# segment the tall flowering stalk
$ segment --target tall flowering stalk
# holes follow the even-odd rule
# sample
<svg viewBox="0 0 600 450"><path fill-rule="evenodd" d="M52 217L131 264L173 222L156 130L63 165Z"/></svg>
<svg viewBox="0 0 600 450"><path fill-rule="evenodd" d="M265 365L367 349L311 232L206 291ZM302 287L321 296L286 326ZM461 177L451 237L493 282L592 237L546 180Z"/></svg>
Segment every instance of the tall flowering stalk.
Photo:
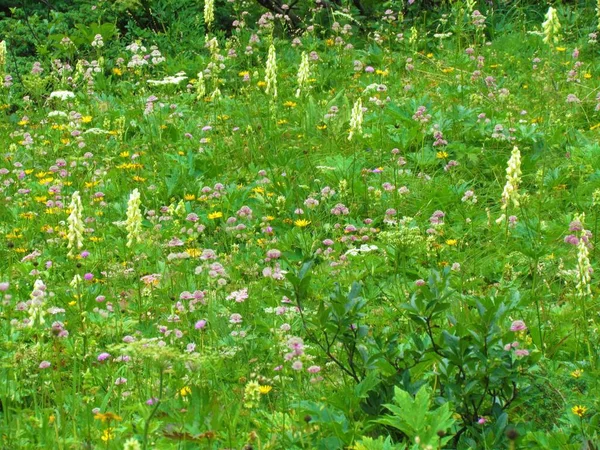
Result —
<svg viewBox="0 0 600 450"><path fill-rule="evenodd" d="M543 42L551 46L558 42L561 26L556 10L550 6L545 16L546 20L542 24L544 39L543 37Z"/></svg>
<svg viewBox="0 0 600 450"><path fill-rule="evenodd" d="M131 247L134 242L140 242L142 216L140 206L141 205L140 194L136 187L131 194L128 202L127 213L127 217L125 222L125 226L128 233L127 247Z"/></svg>
<svg viewBox="0 0 600 450"><path fill-rule="evenodd" d="M266 66L265 82L266 84L265 92L272 95L275 99L277 96L277 68L276 53L275 46L271 44L268 51L268 56Z"/></svg>
<svg viewBox="0 0 600 450"><path fill-rule="evenodd" d="M7 48L6 43L3 39L3 41L0 41L0 76L3 76L5 72L6 62Z"/></svg>
<svg viewBox="0 0 600 450"><path fill-rule="evenodd" d="M45 323L44 316L45 315L44 308L46 293L46 286L42 280L39 279L34 282L33 290L30 296L29 309L29 321L27 325L30 327L34 326L36 322L42 325Z"/></svg>
<svg viewBox="0 0 600 450"><path fill-rule="evenodd" d="M307 53L303 51L301 61L298 72L297 77L298 88L295 95L297 98L300 97L302 87L306 84L310 76L310 68L309 57Z"/></svg>
<svg viewBox="0 0 600 450"><path fill-rule="evenodd" d="M351 141L355 133L362 134L363 113L362 106L362 100L359 98L354 104L351 115L350 126L350 131L348 136L348 140Z"/></svg>
<svg viewBox="0 0 600 450"><path fill-rule="evenodd" d="M196 84L196 89L197 99L200 100L204 98L206 94L206 85L203 72L199 72L198 74L198 78Z"/></svg>
<svg viewBox="0 0 600 450"><path fill-rule="evenodd" d="M584 224L585 214L583 213L576 216L571 223L569 228L574 235L567 236L566 241L577 245L577 267L575 272L576 282L576 295L580 301L580 307L583 314L583 329L590 359L594 357L590 342L589 335L589 325L587 311L587 300L591 295L591 280L592 270L589 255L591 232L584 228Z"/></svg>
<svg viewBox="0 0 600 450"><path fill-rule="evenodd" d="M70 207L71 212L67 219L68 227L67 237L68 239L68 247L69 251L68 256L73 256L74 251L83 247L83 241L84 225L82 215L83 208L80 196L78 190L72 194L72 197Z"/></svg>
<svg viewBox="0 0 600 450"><path fill-rule="evenodd" d="M519 207L520 195L518 189L521 179L522 172L521 171L521 155L519 149L515 146L511 152L511 156L508 162L506 172L506 179L507 181L504 187L501 199L502 203L501 209L505 211L511 203L515 207ZM504 213L498 221L501 222L505 217Z"/></svg>
<svg viewBox="0 0 600 450"><path fill-rule="evenodd" d="M214 0L205 0L204 7L204 21L207 28L207 29L211 29L213 23L215 19L214 10Z"/></svg>

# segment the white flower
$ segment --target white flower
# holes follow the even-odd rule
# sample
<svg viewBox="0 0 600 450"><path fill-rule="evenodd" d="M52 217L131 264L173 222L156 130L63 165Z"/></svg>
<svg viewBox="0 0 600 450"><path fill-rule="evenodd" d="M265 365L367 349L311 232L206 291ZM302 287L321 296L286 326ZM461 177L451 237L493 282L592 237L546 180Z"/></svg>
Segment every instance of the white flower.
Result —
<svg viewBox="0 0 600 450"><path fill-rule="evenodd" d="M297 77L298 88L296 92L296 97L300 97L302 87L306 84L310 76L310 68L309 57L307 53L303 51L301 61L298 72Z"/></svg>
<svg viewBox="0 0 600 450"><path fill-rule="evenodd" d="M67 248L70 250L67 256L73 256L73 251L82 247L83 247L83 243L84 223L82 217L83 208L80 196L78 191L73 193L71 202L69 207L71 211L67 219L68 227L67 237L68 239L68 244Z"/></svg>
<svg viewBox="0 0 600 450"><path fill-rule="evenodd" d="M141 227L142 221L142 216L140 208L141 203L140 196L138 189L136 187L131 194L128 202L127 213L127 217L125 222L125 226L128 233L127 247L131 247L134 242L140 242Z"/></svg>
<svg viewBox="0 0 600 450"><path fill-rule="evenodd" d="M57 98L61 100L65 100L67 99L74 98L75 96L74 92L68 91L55 91L50 94L50 98Z"/></svg>
<svg viewBox="0 0 600 450"><path fill-rule="evenodd" d="M362 134L363 113L362 108L362 100L359 98L354 104L351 117L350 124L350 131L348 137L348 141L352 140L354 133Z"/></svg>
<svg viewBox="0 0 600 450"><path fill-rule="evenodd" d="M268 94L272 93L273 97L277 97L277 71L276 52L275 47L272 43L269 48L267 61L266 66L266 73L265 77L266 87L265 92Z"/></svg>

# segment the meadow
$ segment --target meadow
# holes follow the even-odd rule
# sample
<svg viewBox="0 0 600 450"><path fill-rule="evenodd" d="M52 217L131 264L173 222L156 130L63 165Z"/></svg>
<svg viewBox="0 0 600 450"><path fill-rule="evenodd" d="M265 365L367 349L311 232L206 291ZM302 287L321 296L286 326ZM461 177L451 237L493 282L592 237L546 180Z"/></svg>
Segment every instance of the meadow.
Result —
<svg viewBox="0 0 600 450"><path fill-rule="evenodd" d="M369 22L355 2L311 2L297 23L289 19L294 8L275 14L250 1L198 2L169 21L156 12L169 1L122 2L113 0L30 16L17 8L0 21L0 144L0 336L0 449L358 449L596 449L600 444L600 414L597 247L600 206L600 4L520 2L442 2L432 9L411 1L382 1ZM138 8L150 18L148 27L135 17ZM124 30L118 18L133 18Z"/></svg>

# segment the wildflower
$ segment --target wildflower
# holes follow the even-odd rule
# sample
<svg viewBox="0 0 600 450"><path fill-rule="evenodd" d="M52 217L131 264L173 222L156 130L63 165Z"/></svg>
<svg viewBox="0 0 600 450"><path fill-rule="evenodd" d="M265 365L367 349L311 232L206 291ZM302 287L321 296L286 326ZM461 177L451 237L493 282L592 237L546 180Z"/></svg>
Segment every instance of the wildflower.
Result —
<svg viewBox="0 0 600 450"><path fill-rule="evenodd" d="M574 414L580 417L583 417L585 414L587 410L587 407L579 405L575 405L571 410L573 413Z"/></svg>
<svg viewBox="0 0 600 450"><path fill-rule="evenodd" d="M559 35L561 27L556 10L550 6L545 16L546 20L542 24L544 39L543 37L543 42L550 45L559 41Z"/></svg>
<svg viewBox="0 0 600 450"><path fill-rule="evenodd" d="M302 228L306 227L311 224L311 222L305 219L299 219L294 222L294 225L300 228Z"/></svg>
<svg viewBox="0 0 600 450"><path fill-rule="evenodd" d="M268 51L268 55L266 67L265 81L266 85L265 92L268 94L272 94L275 99L277 96L277 70L276 53L275 46L271 44Z"/></svg>
<svg viewBox="0 0 600 450"><path fill-rule="evenodd" d="M579 236L574 238L579 240L577 241L578 257L576 278L577 282L576 287L577 295L583 297L591 295L591 277L592 269L589 257L589 237L591 234L583 226L585 216L583 213L575 217L577 218L571 223L570 230L576 232ZM579 224L574 226L573 224Z"/></svg>
<svg viewBox="0 0 600 450"><path fill-rule="evenodd" d="M243 406L246 408L251 409L258 406L260 398L261 391L260 390L261 387L257 381L251 381L246 384L244 391L244 402Z"/></svg>
<svg viewBox="0 0 600 450"><path fill-rule="evenodd" d="M302 87L304 86L310 77L310 70L309 57L307 53L303 51L301 62L298 70L297 79L298 87L295 95L297 98L300 97Z"/></svg>
<svg viewBox="0 0 600 450"><path fill-rule="evenodd" d="M32 328L37 321L42 326L45 322L44 317L45 313L44 308L46 293L46 286L42 280L37 279L34 284L33 290L30 296L30 306L28 311L30 316L28 326Z"/></svg>
<svg viewBox="0 0 600 450"><path fill-rule="evenodd" d="M511 325L510 330L514 332L517 332L526 330L527 328L523 320L515 320Z"/></svg>
<svg viewBox="0 0 600 450"><path fill-rule="evenodd" d="M213 220L224 217L222 212L213 212L208 214L208 219Z"/></svg>
<svg viewBox="0 0 600 450"><path fill-rule="evenodd" d="M61 100L63 100L70 99L75 97L75 93L68 91L55 91L50 94L50 98L57 98Z"/></svg>
<svg viewBox="0 0 600 450"><path fill-rule="evenodd" d="M197 321L195 325L195 329L197 329L201 330L205 328L207 324L207 321L203 319L198 321Z"/></svg>
<svg viewBox="0 0 600 450"><path fill-rule="evenodd" d="M41 369L45 369L50 367L51 365L51 363L47 361L43 361L39 364L39 368Z"/></svg>
<svg viewBox="0 0 600 450"><path fill-rule="evenodd" d="M214 0L205 0L204 7L204 21L206 25L207 29L210 29L215 19L214 10Z"/></svg>
<svg viewBox="0 0 600 450"><path fill-rule="evenodd" d="M74 250L83 247L83 233L85 228L82 216L83 207L79 193L79 190L73 193L70 207L71 213L67 219L68 227L68 244L67 248L70 249L68 256L74 256Z"/></svg>
<svg viewBox="0 0 600 450"><path fill-rule="evenodd" d="M123 450L141 450L141 446L139 442L139 441L134 438L132 438L125 441L124 445Z"/></svg>
<svg viewBox="0 0 600 450"><path fill-rule="evenodd" d="M184 397L188 395L192 392L190 387L188 386L184 386L184 387L180 389L179 393L181 397Z"/></svg>
<svg viewBox="0 0 600 450"><path fill-rule="evenodd" d="M351 117L350 124L350 131L348 137L348 141L352 140L354 133L362 134L363 113L362 106L362 100L359 98L354 104Z"/></svg>
<svg viewBox="0 0 600 450"><path fill-rule="evenodd" d="M142 217L140 207L141 202L140 199L140 195L138 190L136 187L131 194L128 202L127 213L127 218L125 224L128 235L127 247L131 247L134 242L140 242L140 237L142 221Z"/></svg>
<svg viewBox="0 0 600 450"><path fill-rule="evenodd" d="M572 377L577 379L581 377L583 373L583 370L581 369L577 369L570 373L570 374Z"/></svg>
<svg viewBox="0 0 600 450"><path fill-rule="evenodd" d="M2 40L1 42L0 40L0 76L3 76L5 73L7 49L6 41Z"/></svg>
<svg viewBox="0 0 600 450"><path fill-rule="evenodd" d="M199 100L205 97L206 93L206 87L203 73L199 72L197 75L196 89L197 99Z"/></svg>
<svg viewBox="0 0 600 450"><path fill-rule="evenodd" d="M519 149L515 146L512 151L510 159L509 159L506 171L506 177L507 181L502 194L502 210L507 210L508 204L512 202L513 206L518 207L519 203L520 195L518 191L519 184L521 180L521 155Z"/></svg>
<svg viewBox="0 0 600 450"><path fill-rule="evenodd" d="M272 389L272 386L268 385L263 385L259 387L259 390L260 394L265 395L269 393Z"/></svg>
<svg viewBox="0 0 600 450"><path fill-rule="evenodd" d="M113 429L109 427L109 428L104 429L103 433L101 437L102 441L107 442L115 438L114 437Z"/></svg>
<svg viewBox="0 0 600 450"><path fill-rule="evenodd" d="M100 420L102 423L114 421L122 421L122 418L116 414L111 412L104 413L96 412L94 416L95 421L96 420Z"/></svg>
<svg viewBox="0 0 600 450"><path fill-rule="evenodd" d="M99 354L97 358L98 361L101 362L105 361L107 359L112 355L108 354L110 353L104 352L100 354Z"/></svg>

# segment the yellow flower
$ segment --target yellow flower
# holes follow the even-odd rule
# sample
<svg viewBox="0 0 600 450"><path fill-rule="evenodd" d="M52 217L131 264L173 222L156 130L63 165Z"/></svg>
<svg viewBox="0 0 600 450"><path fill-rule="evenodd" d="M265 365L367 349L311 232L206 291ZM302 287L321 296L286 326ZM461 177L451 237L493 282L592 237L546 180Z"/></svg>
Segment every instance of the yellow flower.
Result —
<svg viewBox="0 0 600 450"><path fill-rule="evenodd" d="M433 53L429 53L425 56L428 58L433 58L434 54L433 56Z"/></svg>
<svg viewBox="0 0 600 450"><path fill-rule="evenodd" d="M257 84L258 87L262 87L261 88L266 86L266 82L262 81L259 81Z"/></svg>
<svg viewBox="0 0 600 450"><path fill-rule="evenodd" d="M565 52L566 50L566 48L564 47L556 47L556 49L555 47L556 51L561 52Z"/></svg>
<svg viewBox="0 0 600 450"><path fill-rule="evenodd" d="M187 252L190 256L191 257L196 257L200 256L201 252L199 249L195 248L189 248L187 249L186 250L186 254Z"/></svg>
<svg viewBox="0 0 600 450"><path fill-rule="evenodd" d="M288 107L293 108L298 105L296 104L298 103L296 103L292 101L286 101L284 104L284 106Z"/></svg>
<svg viewBox="0 0 600 450"><path fill-rule="evenodd" d="M585 414L587 410L587 407L579 405L575 406L570 410L574 413L574 414L580 417L583 417Z"/></svg>
<svg viewBox="0 0 600 450"><path fill-rule="evenodd" d="M576 379L581 377L583 373L583 370L581 369L577 369L570 373L570 375L574 378L576 378Z"/></svg>
<svg viewBox="0 0 600 450"><path fill-rule="evenodd" d="M302 228L306 227L311 224L311 222L304 219L299 219L294 222L295 227L296 226Z"/></svg>
<svg viewBox="0 0 600 450"><path fill-rule="evenodd" d="M101 438L103 442L107 442L113 439L114 439L114 434L112 431L114 430L111 428L106 428L103 432Z"/></svg>
<svg viewBox="0 0 600 450"><path fill-rule="evenodd" d="M139 176L135 176L131 178L133 179L133 180L138 182L142 182L146 181L146 178L144 178Z"/></svg>
<svg viewBox="0 0 600 450"><path fill-rule="evenodd" d="M83 116L81 119L82 123L90 123L92 120L92 116Z"/></svg>
<svg viewBox="0 0 600 450"><path fill-rule="evenodd" d="M326 40L326 45L330 47L334 45L334 40L330 38Z"/></svg>
<svg viewBox="0 0 600 450"><path fill-rule="evenodd" d="M268 385L263 385L259 387L260 394L265 395L269 393L272 389L272 386Z"/></svg>
<svg viewBox="0 0 600 450"><path fill-rule="evenodd" d="M448 157L448 153L444 151L440 151L436 153L436 158L441 159L447 158Z"/></svg>
<svg viewBox="0 0 600 450"><path fill-rule="evenodd" d="M194 194L185 194L184 196L184 200L188 201L192 201L196 198Z"/></svg>
<svg viewBox="0 0 600 450"><path fill-rule="evenodd" d="M18 122L18 125L23 126L24 126L28 124L28 121L26 120L22 120Z"/></svg>
<svg viewBox="0 0 600 450"><path fill-rule="evenodd" d="M442 72L445 73L450 73L454 72L455 69L453 67L450 67L442 69Z"/></svg>
<svg viewBox="0 0 600 450"><path fill-rule="evenodd" d="M238 76L243 77L248 76L250 74L249 71L242 71L238 73Z"/></svg>
<svg viewBox="0 0 600 450"><path fill-rule="evenodd" d="M113 74L119 76L121 76L123 72L122 71L121 69L117 68L113 68L112 71Z"/></svg>
<svg viewBox="0 0 600 450"><path fill-rule="evenodd" d="M188 395L192 392L190 387L186 386L179 390L179 392L180 396L184 397Z"/></svg>
<svg viewBox="0 0 600 450"><path fill-rule="evenodd" d="M278 120L277 124L279 125L283 125L288 123L288 121L284 119L280 119L282 120Z"/></svg>
<svg viewBox="0 0 600 450"><path fill-rule="evenodd" d="M261 194L265 192L264 188L260 187L256 187L252 189L253 192L257 194Z"/></svg>
<svg viewBox="0 0 600 450"><path fill-rule="evenodd" d="M376 75L379 75L383 77L387 76L389 73L389 71L387 70L379 70L379 69L375 71Z"/></svg>
<svg viewBox="0 0 600 450"><path fill-rule="evenodd" d="M213 212L208 214L208 219L212 220L224 217L222 212Z"/></svg>
<svg viewBox="0 0 600 450"><path fill-rule="evenodd" d="M323 130L327 129L327 125L323 124L324 125L318 125L317 128L319 130Z"/></svg>
<svg viewBox="0 0 600 450"><path fill-rule="evenodd" d="M585 79L589 79L593 77L592 76L590 73L585 73L584 76Z"/></svg>
<svg viewBox="0 0 600 450"><path fill-rule="evenodd" d="M457 240L455 239L449 239L445 241L448 246L456 246L457 244Z"/></svg>
<svg viewBox="0 0 600 450"><path fill-rule="evenodd" d="M103 423L113 421L120 421L123 419L119 416L111 412L106 412L108 413L99 413L95 414L94 419L99 420Z"/></svg>

